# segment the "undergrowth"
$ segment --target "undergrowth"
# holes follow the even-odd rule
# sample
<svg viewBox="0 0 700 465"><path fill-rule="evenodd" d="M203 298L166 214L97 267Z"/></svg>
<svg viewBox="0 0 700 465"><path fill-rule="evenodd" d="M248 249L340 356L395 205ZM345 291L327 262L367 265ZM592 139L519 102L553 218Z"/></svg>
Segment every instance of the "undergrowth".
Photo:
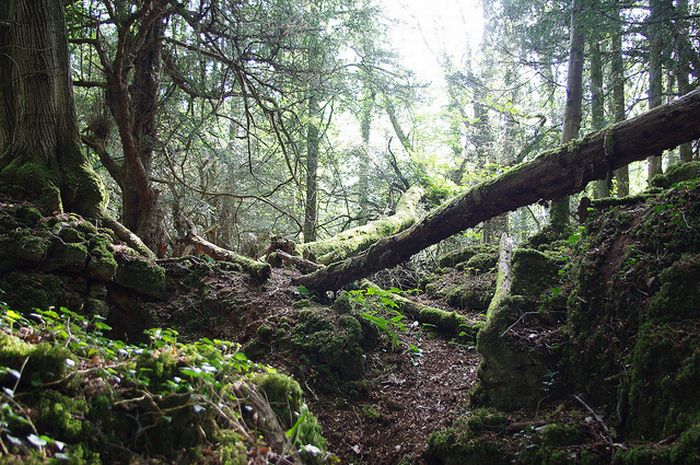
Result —
<svg viewBox="0 0 700 465"><path fill-rule="evenodd" d="M108 463L187 463L243 465L249 463L331 463L336 459L326 452L320 426L303 401L298 383L268 367L250 361L233 342L205 339L192 343L178 343L176 331L166 329L148 330L149 343L133 345L104 336L110 328L99 315L88 318L64 308L21 314L0 304L0 462L93 464Z"/></svg>

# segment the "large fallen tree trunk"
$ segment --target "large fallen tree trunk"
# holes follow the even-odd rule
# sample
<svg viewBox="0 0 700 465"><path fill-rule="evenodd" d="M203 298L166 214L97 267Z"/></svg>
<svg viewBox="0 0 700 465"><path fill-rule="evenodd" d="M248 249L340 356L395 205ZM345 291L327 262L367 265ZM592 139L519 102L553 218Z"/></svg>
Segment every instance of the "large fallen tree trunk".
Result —
<svg viewBox="0 0 700 465"><path fill-rule="evenodd" d="M423 195L423 189L417 186L408 189L402 196L397 205L395 213L390 216L376 220L364 225L345 231L327 239L301 244L296 247L296 251L303 256L321 264L329 264L346 258L366 249L384 237L390 236L408 228L419 220L419 204Z"/></svg>
<svg viewBox="0 0 700 465"><path fill-rule="evenodd" d="M348 283L401 263L416 253L450 236L500 214L543 200L549 200L580 191L592 180L603 179L613 170L684 143L700 138L700 89L668 104L656 108L635 118L622 122L550 151L541 154L533 160L514 167L495 179L486 182L447 202L410 228L400 233L380 240L361 254L333 264L322 270L298 278L295 282L317 291L336 290Z"/></svg>

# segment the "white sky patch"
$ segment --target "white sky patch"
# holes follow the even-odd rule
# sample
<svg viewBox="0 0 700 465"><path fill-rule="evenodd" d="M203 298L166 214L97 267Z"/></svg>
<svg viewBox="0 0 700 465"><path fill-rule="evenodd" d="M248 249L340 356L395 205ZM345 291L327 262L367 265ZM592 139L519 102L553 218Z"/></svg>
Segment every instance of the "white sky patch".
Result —
<svg viewBox="0 0 700 465"><path fill-rule="evenodd" d="M429 83L433 86L442 87L443 81L443 72L440 62L446 54L456 66L461 66L470 47L475 56L483 35L484 23L480 0L383 0L382 4L387 17L396 21L391 30L392 46L399 52L404 66L414 71L418 78Z"/></svg>

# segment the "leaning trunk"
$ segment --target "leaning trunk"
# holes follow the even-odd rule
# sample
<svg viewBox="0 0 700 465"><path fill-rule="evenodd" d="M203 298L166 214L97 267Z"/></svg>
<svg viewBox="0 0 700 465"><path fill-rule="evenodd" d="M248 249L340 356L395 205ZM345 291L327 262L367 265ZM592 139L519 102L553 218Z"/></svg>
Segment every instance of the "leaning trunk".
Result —
<svg viewBox="0 0 700 465"><path fill-rule="evenodd" d="M106 197L98 177L82 153L75 115L62 1L56 0L14 0L0 2L0 183L3 196L32 200L47 211L72 211L91 216L98 216L102 211Z"/></svg>
<svg viewBox="0 0 700 465"><path fill-rule="evenodd" d="M379 241L360 255L332 265L321 271L301 277L295 282L320 291L338 289L348 283L401 263L416 253L450 236L500 214L543 200L558 198L580 191L590 181L604 177L611 170L700 137L700 89L678 100L632 119L592 134L577 142L564 145L555 150L542 154L532 161L513 168L497 178L487 182L450 201L407 230Z"/></svg>

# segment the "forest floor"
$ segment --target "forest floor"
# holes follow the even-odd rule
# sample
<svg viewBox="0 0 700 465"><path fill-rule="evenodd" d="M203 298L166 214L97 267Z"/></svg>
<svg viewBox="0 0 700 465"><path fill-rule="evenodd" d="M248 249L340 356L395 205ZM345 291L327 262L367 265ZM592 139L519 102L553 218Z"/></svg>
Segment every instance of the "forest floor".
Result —
<svg viewBox="0 0 700 465"><path fill-rule="evenodd" d="M393 465L404 459L408 463L423 463L421 458L431 432L447 426L466 411L470 389L476 381L479 358L472 341L458 342L437 334L413 322L407 322L407 331L402 334L399 349L391 349L386 341L365 354L365 370L361 379L352 383L351 390L341 385L329 388L314 382L314 374L304 369L292 351L272 349L261 358L252 357L256 361L269 364L293 376L300 381L312 410L321 423L331 451L346 464ZM175 296L155 310L162 325L177 328L186 339L204 337L231 340L245 345L254 339L259 327L272 319L295 319L304 300L289 279L299 273L289 269L274 269L271 278L261 286L255 285L245 276L235 271L227 271L210 262L184 263L170 265L168 275L198 276L197 282L178 281ZM409 344L418 348L419 352L408 350ZM422 301L436 306L442 303Z"/></svg>

